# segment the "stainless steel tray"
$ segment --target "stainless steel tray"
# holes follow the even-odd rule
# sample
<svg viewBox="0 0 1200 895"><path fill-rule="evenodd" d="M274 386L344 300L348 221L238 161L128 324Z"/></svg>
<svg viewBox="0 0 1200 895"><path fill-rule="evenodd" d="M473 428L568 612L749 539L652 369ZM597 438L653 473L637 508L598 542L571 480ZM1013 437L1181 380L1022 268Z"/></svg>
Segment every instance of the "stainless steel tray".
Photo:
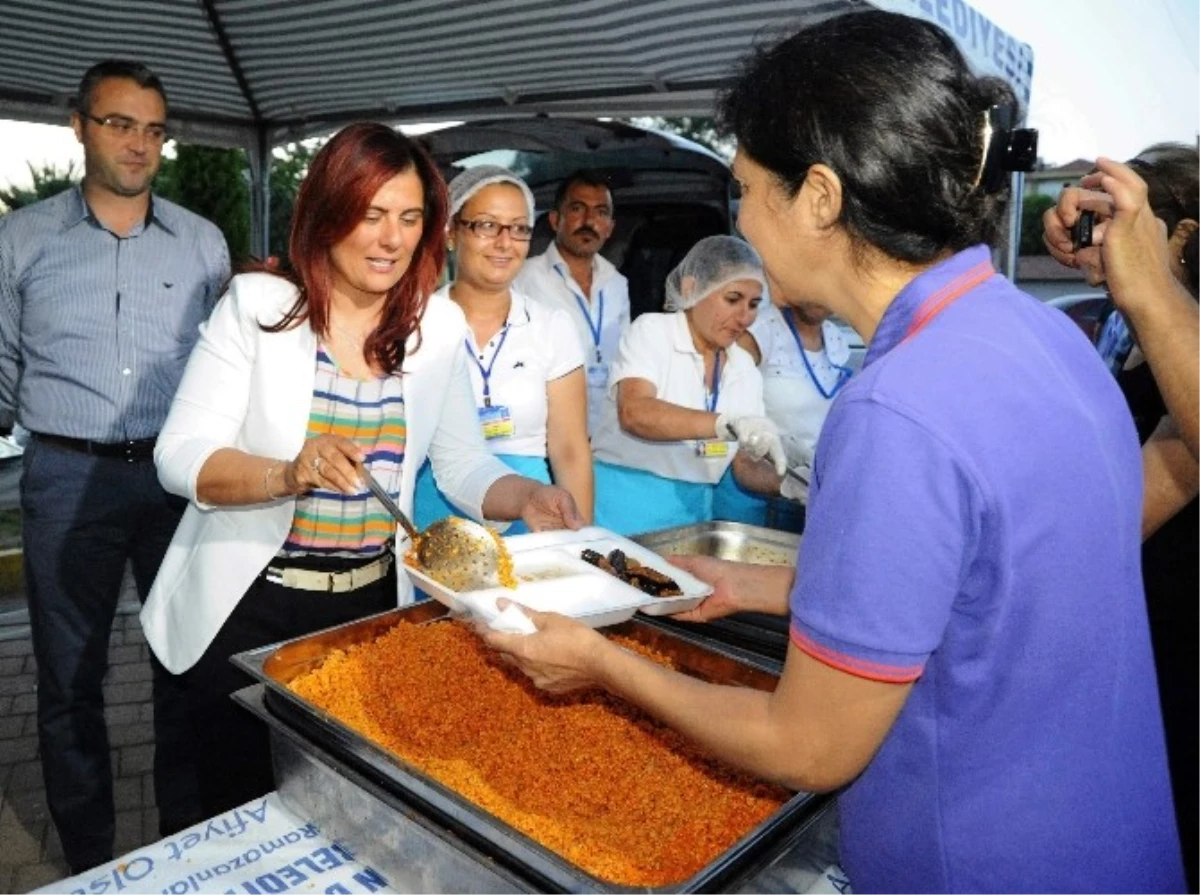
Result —
<svg viewBox="0 0 1200 895"><path fill-rule="evenodd" d="M795 565L798 549L802 539L801 535L737 522L713 521L692 525L658 530L634 536L632 540L660 554L701 555L742 562L777 565Z"/></svg>
<svg viewBox="0 0 1200 895"><path fill-rule="evenodd" d="M660 554L701 555L747 563L795 566L802 537L798 534L735 522L713 521L693 525L664 529L633 536L632 540ZM705 641L768 660L779 668L785 658L788 642L788 618L757 613L740 613L701 625L676 622L664 617L665 626L672 631L686 632Z"/></svg>
<svg viewBox="0 0 1200 895"><path fill-rule="evenodd" d="M232 661L264 685L263 704L275 718L335 761L343 763L387 793L391 799L476 854L483 855L491 868L508 879L519 879L527 888L549 891L606 892L647 891L619 886L595 877L521 833L415 767L374 744L286 688L288 681L318 665L330 651L373 639L402 620L417 623L437 623L448 611L438 603L425 602L304 637L239 654ZM808 793L797 793L761 824L692 877L662 891L725 891L747 881L757 869L779 861L782 851L794 843L796 830L823 801ZM699 678L761 689L773 689L778 679L769 664L735 658L709 645L666 630L656 623L633 620L611 630L637 639L672 657L681 669Z"/></svg>

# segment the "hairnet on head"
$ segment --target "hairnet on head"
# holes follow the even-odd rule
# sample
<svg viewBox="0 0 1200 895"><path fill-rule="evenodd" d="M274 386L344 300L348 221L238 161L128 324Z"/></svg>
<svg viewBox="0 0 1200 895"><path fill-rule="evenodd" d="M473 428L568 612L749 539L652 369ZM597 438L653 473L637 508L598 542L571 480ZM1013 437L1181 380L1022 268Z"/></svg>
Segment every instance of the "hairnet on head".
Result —
<svg viewBox="0 0 1200 895"><path fill-rule="evenodd" d="M767 283L762 264L755 250L745 241L734 236L718 235L704 238L695 244L678 266L667 276L665 287L665 307L667 311L685 310L694 306L711 294L731 282L744 279L756 280L762 285L764 296L767 291Z"/></svg>
<svg viewBox="0 0 1200 895"><path fill-rule="evenodd" d="M526 183L518 176L506 168L496 165L481 165L464 170L453 178L448 185L450 204L450 216L456 215L471 197L486 186L501 183L509 183L519 188L525 199L528 210L528 219L531 226L535 218L535 203L533 195Z"/></svg>

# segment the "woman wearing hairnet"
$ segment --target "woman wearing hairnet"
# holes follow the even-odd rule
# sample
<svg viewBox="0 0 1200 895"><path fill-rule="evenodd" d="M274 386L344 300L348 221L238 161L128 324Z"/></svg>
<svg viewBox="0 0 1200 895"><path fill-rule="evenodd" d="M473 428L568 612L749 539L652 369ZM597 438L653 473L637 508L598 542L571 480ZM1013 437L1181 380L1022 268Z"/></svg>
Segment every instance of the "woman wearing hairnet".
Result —
<svg viewBox="0 0 1200 895"><path fill-rule="evenodd" d="M761 377L751 357L734 342L753 322L765 288L763 269L757 254L746 242L731 236L712 236L699 241L666 279L666 313L640 315L623 337L610 375L608 400L593 440L597 485L596 524L626 534L711 520L720 501L736 507L742 521L762 521L765 505L761 498L749 498L739 493L731 469L769 457L779 475L784 469L783 449L776 427L764 414Z"/></svg>
<svg viewBox="0 0 1200 895"><path fill-rule="evenodd" d="M493 454L520 474L547 484L551 479L569 492L585 520L592 518L593 492L592 464L587 432L587 401L583 349L571 319L564 310L541 304L512 286L528 254L535 212L533 196L524 181L503 167L485 164L460 173L449 183L450 213L448 244L456 259L454 280L434 295L450 299L463 310L471 331L463 345L482 431ZM456 511L440 492L433 468L427 463L418 476L415 497L415 522L419 529ZM519 521L508 530L511 535L529 530Z"/></svg>
<svg viewBox="0 0 1200 895"><path fill-rule="evenodd" d="M1071 320L1021 291L993 269L989 246L1002 231L1012 171L1032 135L1013 128L1017 101L1007 83L974 75L950 36L928 21L872 10L828 18L751 57L720 104L721 120L739 141L733 171L742 188L738 223L789 301L812 300L846 320L869 344L864 364L834 400L818 444L805 533L796 569L730 563L704 556L679 561L715 587L693 619L752 609L790 616L790 642L781 678L773 692L718 685L663 668L563 616L531 612L535 635L485 634L546 690L600 686L674 727L716 757L801 791L837 790L842 866L856 892L1185 891L1139 565L1143 476L1136 433L1117 385Z"/></svg>

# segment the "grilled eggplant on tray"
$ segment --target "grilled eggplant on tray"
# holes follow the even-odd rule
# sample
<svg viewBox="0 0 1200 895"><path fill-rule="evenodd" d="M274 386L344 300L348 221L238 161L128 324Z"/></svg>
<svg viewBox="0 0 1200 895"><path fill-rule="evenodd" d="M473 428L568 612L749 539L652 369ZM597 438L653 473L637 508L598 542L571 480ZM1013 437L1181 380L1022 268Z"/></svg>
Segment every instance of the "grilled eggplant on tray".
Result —
<svg viewBox="0 0 1200 895"><path fill-rule="evenodd" d="M592 549L584 549L581 553L581 558L636 588L654 597L665 597L680 596L683 592L675 581L666 575L641 563L618 549L613 550L606 556Z"/></svg>

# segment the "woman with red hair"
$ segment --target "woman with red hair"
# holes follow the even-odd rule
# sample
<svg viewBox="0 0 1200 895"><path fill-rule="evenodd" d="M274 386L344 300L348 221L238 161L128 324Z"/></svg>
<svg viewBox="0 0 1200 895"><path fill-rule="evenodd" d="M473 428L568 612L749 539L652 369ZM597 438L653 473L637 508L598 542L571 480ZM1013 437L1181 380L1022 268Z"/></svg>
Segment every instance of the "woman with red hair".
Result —
<svg viewBox="0 0 1200 895"><path fill-rule="evenodd" d="M446 187L422 148L384 125L360 123L341 130L316 155L297 198L290 242L291 274L267 271L235 276L200 336L156 446L155 459L164 488L190 501L141 615L149 644L169 671L187 674L201 766L200 795L209 815L225 811L273 788L267 728L227 698L246 682L227 661L234 653L332 626L413 601L412 584L395 569L397 525L363 483L368 470L411 516L416 473L428 457L445 492L463 512L478 519L524 520L533 530L583 524L568 493L514 474L491 455L482 436L461 345L468 331L462 311L448 299L432 297L445 259ZM226 759L230 743L237 743L239 761Z"/></svg>

